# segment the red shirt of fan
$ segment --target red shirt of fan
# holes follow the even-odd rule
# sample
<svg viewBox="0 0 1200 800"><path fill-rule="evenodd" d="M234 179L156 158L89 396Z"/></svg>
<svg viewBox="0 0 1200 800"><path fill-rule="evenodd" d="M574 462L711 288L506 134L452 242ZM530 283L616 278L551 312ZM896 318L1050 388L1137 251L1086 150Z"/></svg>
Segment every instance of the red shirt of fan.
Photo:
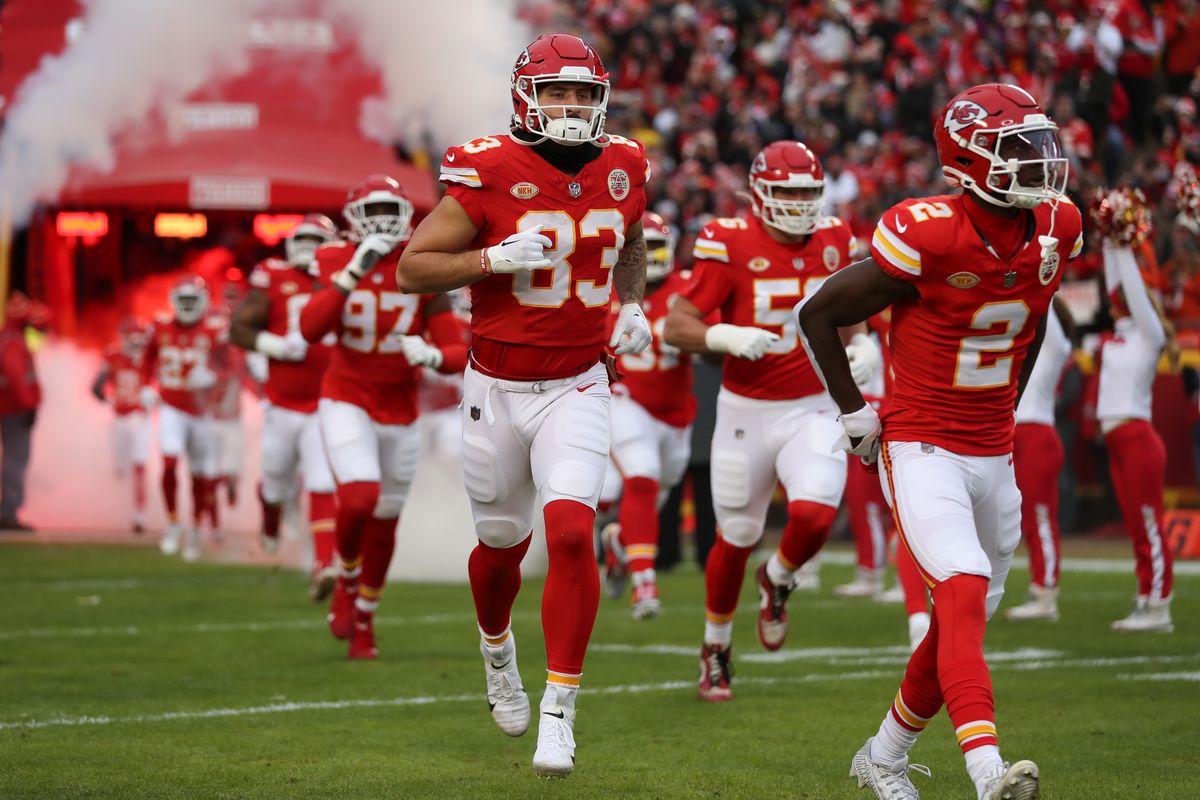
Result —
<svg viewBox="0 0 1200 800"><path fill-rule="evenodd" d="M721 323L761 328L781 336L757 362L728 355L723 364L723 387L738 395L762 400L789 400L820 393L825 391L800 342L792 309L804 297L816 291L830 275L852 262L856 252L855 240L849 228L836 217L821 217L816 230L799 244L784 244L773 239L759 219L746 213L740 217L715 219L702 229L694 245L695 267L691 283L683 294L705 315L719 310Z"/></svg>
<svg viewBox="0 0 1200 800"><path fill-rule="evenodd" d="M426 308L435 295L403 294L396 283L396 270L402 247L384 257L358 284L346 299L340 319L335 329L336 339L321 384L320 397L349 403L364 409L374 421L383 424L411 424L418 416L417 388L420 369L410 366L402 351L401 336L424 334ZM349 262L355 251L354 243L339 242L321 246L316 253L319 284L330 286L333 276Z"/></svg>
<svg viewBox="0 0 1200 800"><path fill-rule="evenodd" d="M504 379L527 381L568 377L585 371L600 360L605 346L613 270L630 228L640 221L646 202L644 187L649 169L641 143L613 135L599 156L573 176L557 170L529 147L503 134L477 139L446 151L439 177L480 230L470 248L485 248L499 243L516 232L539 227L554 245L544 252L553 265L544 269L489 276L471 285L471 363L483 373Z"/></svg>
<svg viewBox="0 0 1200 800"><path fill-rule="evenodd" d="M697 402L692 392L692 355L666 343L663 334L667 313L671 305L687 284L687 278L681 273L673 272L657 287L645 297L642 307L653 332L653 342L642 352L637 354L627 353L618 357L618 366L624 376L614 389L614 393L626 393L654 417L669 425L680 428L690 425L696 417ZM613 303L611 322L615 322L619 311L619 304Z"/></svg>
<svg viewBox="0 0 1200 800"><path fill-rule="evenodd" d="M117 347L105 351L104 360L107 382L111 387L111 400L115 414L121 416L144 411L141 399L141 391L146 384L143 364L144 358L132 358Z"/></svg>
<svg viewBox="0 0 1200 800"><path fill-rule="evenodd" d="M228 329L225 319L211 314L193 325L185 325L168 316L158 317L153 324L153 332L145 357L145 369L156 381L162 402L190 415L201 416L209 410L213 386L195 390L188 387L190 375L197 366L202 366L219 373L228 363Z"/></svg>
<svg viewBox="0 0 1200 800"><path fill-rule="evenodd" d="M267 259L256 266L249 277L250 285L267 295L269 305L267 331L280 336L299 335L301 311L313 295L315 280L305 269L295 267L281 259ZM310 344L305 359L295 362L269 359L264 394L272 405L303 413L310 413L316 411L323 375L330 358L331 347L336 340L336 335L330 333L318 344Z"/></svg>
<svg viewBox="0 0 1200 800"><path fill-rule="evenodd" d="M883 438L888 441L916 441L936 445L961 455L988 456L1012 453L1014 411L1018 381L1028 348L1060 282L1065 261L1078 255L1083 246L1080 211L1067 200L1054 211L1046 202L1019 218L1028 227L1025 243L1004 259L971 220L965 204L974 202L960 194L905 200L885 213L875 229L870 250L875 261L887 274L915 285L920 296L893 304L889 340L893 381L883 419Z"/></svg>

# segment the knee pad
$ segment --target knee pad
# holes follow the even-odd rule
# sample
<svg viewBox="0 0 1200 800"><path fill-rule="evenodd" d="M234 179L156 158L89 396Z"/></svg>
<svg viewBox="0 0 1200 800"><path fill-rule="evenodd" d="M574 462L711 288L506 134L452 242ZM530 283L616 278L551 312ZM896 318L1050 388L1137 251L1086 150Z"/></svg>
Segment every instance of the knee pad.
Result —
<svg viewBox="0 0 1200 800"><path fill-rule="evenodd" d="M378 500L375 505L373 516L380 519L395 518L400 516L406 498L406 494L392 493L380 494Z"/></svg>
<svg viewBox="0 0 1200 800"><path fill-rule="evenodd" d="M379 501L380 495L380 487L378 483L372 482L355 482L339 485L337 492L339 509L353 516L359 516L366 517L372 515Z"/></svg>
<svg viewBox="0 0 1200 800"><path fill-rule="evenodd" d="M261 497L267 502L273 505L283 503L290 499L295 492L294 484L289 476L268 473L264 471L260 488Z"/></svg>
<svg viewBox="0 0 1200 800"><path fill-rule="evenodd" d="M512 519L496 517L487 519L477 519L475 525L476 536L486 546L496 549L506 549L531 538L531 532L528 527Z"/></svg>
<svg viewBox="0 0 1200 800"><path fill-rule="evenodd" d="M563 495L589 503L599 492L603 483L604 475L596 465L580 460L571 460L555 464L547 482L547 487L552 494Z"/></svg>
<svg viewBox="0 0 1200 800"><path fill-rule="evenodd" d="M740 548L750 548L756 546L762 535L762 524L748 517L733 517L721 521L719 526L721 537L730 544Z"/></svg>

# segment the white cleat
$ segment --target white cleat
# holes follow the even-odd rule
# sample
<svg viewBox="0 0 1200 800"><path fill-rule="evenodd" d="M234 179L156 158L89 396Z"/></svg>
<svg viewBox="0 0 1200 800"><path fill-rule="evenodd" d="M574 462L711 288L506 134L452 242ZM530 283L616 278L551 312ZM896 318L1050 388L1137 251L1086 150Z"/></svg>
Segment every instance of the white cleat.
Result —
<svg viewBox="0 0 1200 800"><path fill-rule="evenodd" d="M539 720L538 743L532 762L533 772L540 777L566 777L572 773L574 766L575 741L573 736L574 710L560 705L545 705L540 708Z"/></svg>
<svg viewBox="0 0 1200 800"><path fill-rule="evenodd" d="M931 619L930 614L923 612L918 612L909 616L908 621L908 628L910 643L910 652L915 651L927 634L931 625Z"/></svg>
<svg viewBox="0 0 1200 800"><path fill-rule="evenodd" d="M1173 623L1170 612L1171 597L1160 600L1152 600L1147 597L1139 596L1131 613L1127 617L1113 622L1110 628L1116 632L1152 632L1169 633L1173 631Z"/></svg>
<svg viewBox="0 0 1200 800"><path fill-rule="evenodd" d="M1029 596L1026 602L1006 610L1005 617L1011 620L1035 620L1056 621L1060 618L1057 603L1058 588L1054 587L1044 587L1036 585L1030 585Z"/></svg>
<svg viewBox="0 0 1200 800"><path fill-rule="evenodd" d="M901 604L905 602L905 593L902 585L898 583L882 591L873 597L875 601L884 604Z"/></svg>
<svg viewBox="0 0 1200 800"><path fill-rule="evenodd" d="M179 552L182 535L182 529L179 523L169 523L165 530L159 544L160 552L164 555L171 556L175 555Z"/></svg>
<svg viewBox="0 0 1200 800"><path fill-rule="evenodd" d="M185 539L182 553L182 557L185 562L193 563L199 560L201 556L201 540L200 531L195 527L188 527L184 535Z"/></svg>
<svg viewBox="0 0 1200 800"><path fill-rule="evenodd" d="M793 575L791 590L815 592L820 590L820 558L819 553L800 567Z"/></svg>
<svg viewBox="0 0 1200 800"><path fill-rule="evenodd" d="M1033 761L1022 760L1010 765L1005 764L997 768L995 774L985 779L979 800L1038 800L1040 796L1038 767Z"/></svg>
<svg viewBox="0 0 1200 800"><path fill-rule="evenodd" d="M879 569L873 569L858 567L854 578L851 582L837 586L832 590L835 596L845 598L859 598L876 597L883 591L883 571Z"/></svg>
<svg viewBox="0 0 1200 800"><path fill-rule="evenodd" d="M529 700L522 683L517 664L515 641L510 633L509 641L499 649L488 647L486 643L481 641L480 650L483 655L488 703L492 716L497 725L506 735L514 737L523 735L529 727L531 713Z"/></svg>
<svg viewBox="0 0 1200 800"><path fill-rule="evenodd" d="M859 788L870 788L879 800L919 800L919 794L908 777L911 770L931 777L930 769L921 765L910 765L906 756L893 764L882 764L871 759L870 752L872 738L868 740L852 759L850 777L855 778Z"/></svg>

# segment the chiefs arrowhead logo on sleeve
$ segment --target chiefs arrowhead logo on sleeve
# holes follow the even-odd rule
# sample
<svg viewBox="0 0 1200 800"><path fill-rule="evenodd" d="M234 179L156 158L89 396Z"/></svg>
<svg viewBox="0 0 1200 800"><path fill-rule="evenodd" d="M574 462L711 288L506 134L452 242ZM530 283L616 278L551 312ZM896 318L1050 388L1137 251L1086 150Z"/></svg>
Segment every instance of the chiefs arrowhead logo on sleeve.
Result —
<svg viewBox="0 0 1200 800"><path fill-rule="evenodd" d="M987 111L981 106L971 100L960 100L947 109L944 125L951 133L956 133L974 124L988 116Z"/></svg>

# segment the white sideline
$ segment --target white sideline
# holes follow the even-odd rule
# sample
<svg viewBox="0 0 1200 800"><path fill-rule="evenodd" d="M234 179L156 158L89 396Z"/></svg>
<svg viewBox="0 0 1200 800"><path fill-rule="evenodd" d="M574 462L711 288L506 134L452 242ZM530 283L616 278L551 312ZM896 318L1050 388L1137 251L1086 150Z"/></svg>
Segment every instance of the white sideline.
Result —
<svg viewBox="0 0 1200 800"><path fill-rule="evenodd" d="M191 711L177 711L125 716L63 716L40 720L24 720L0 722L0 730L109 725L120 723L144 723L179 720L206 719L295 712L313 710L338 710L354 708L396 707L467 702L483 704L486 700L483 692L474 694L324 701L300 701L236 708L219 708ZM749 677L738 680L739 685L769 685L848 681L890 677L891 672L875 671L789 677ZM660 683L621 685L585 689L587 694L631 694L695 689L695 681L669 681Z"/></svg>
<svg viewBox="0 0 1200 800"><path fill-rule="evenodd" d="M1061 559L1061 571L1079 573L1119 573L1133 575L1134 563L1131 559L1101 559L1076 557ZM852 551L833 550L821 554L820 562L838 565L854 565L856 561L855 555ZM1173 567L1175 576L1200 576L1200 561L1186 561L1176 560ZM1013 568L1028 569L1028 558L1024 556L1015 556L1012 563Z"/></svg>

